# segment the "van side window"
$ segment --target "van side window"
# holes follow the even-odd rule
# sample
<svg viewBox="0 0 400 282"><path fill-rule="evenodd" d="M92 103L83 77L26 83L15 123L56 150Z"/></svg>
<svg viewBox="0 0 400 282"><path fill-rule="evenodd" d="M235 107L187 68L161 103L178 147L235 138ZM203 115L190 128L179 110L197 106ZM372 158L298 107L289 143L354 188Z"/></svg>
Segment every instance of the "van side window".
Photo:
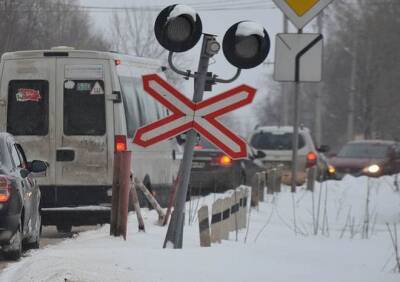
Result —
<svg viewBox="0 0 400 282"><path fill-rule="evenodd" d="M93 136L100 135L104 135L106 131L105 106L105 93L104 82L100 80L66 80L64 83L64 135L88 135Z"/></svg>
<svg viewBox="0 0 400 282"><path fill-rule="evenodd" d="M139 103L138 97L135 92L135 85L138 81L135 82L134 78L120 76L119 78L121 86L122 96L125 113L128 137L132 138L137 128L141 126L142 122L141 117L141 113Z"/></svg>
<svg viewBox="0 0 400 282"><path fill-rule="evenodd" d="M49 85L48 81L42 80L10 80L8 88L8 98L7 121L7 132L17 136L25 135L26 136L35 135L44 136L48 134L49 122L49 100L48 96L49 89Z"/></svg>

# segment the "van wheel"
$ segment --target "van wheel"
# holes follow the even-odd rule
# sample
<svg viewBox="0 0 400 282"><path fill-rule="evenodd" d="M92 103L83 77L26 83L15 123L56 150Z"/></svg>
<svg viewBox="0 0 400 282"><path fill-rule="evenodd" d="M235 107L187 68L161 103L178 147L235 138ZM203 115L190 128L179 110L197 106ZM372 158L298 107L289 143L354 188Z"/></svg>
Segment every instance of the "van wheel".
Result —
<svg viewBox="0 0 400 282"><path fill-rule="evenodd" d="M19 260L22 254L22 237L21 224L21 220L20 223L18 227L16 232L12 238L10 244L3 247L3 254L6 259L11 260Z"/></svg>
<svg viewBox="0 0 400 282"><path fill-rule="evenodd" d="M58 224L57 226L56 224L57 231L60 233L67 233L65 234L71 233L72 229L72 225L66 224Z"/></svg>

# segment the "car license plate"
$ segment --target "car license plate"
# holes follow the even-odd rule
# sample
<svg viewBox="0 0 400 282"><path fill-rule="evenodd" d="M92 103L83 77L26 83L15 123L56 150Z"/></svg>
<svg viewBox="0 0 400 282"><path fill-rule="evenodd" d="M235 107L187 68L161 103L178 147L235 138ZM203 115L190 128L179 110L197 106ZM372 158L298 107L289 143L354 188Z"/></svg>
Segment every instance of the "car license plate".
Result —
<svg viewBox="0 0 400 282"><path fill-rule="evenodd" d="M205 167L205 163L203 162L193 162L192 164L192 168L203 168Z"/></svg>

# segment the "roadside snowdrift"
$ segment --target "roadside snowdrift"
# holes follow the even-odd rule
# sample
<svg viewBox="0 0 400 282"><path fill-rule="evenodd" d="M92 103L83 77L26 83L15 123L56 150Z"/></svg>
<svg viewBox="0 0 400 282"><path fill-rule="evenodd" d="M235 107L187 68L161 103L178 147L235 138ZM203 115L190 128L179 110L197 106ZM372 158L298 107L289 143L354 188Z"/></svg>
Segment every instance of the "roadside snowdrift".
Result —
<svg viewBox="0 0 400 282"><path fill-rule="evenodd" d="M300 188L294 198L296 210L296 233L294 228L292 195L286 186L280 194L273 197L269 196L257 209L252 209L250 216L250 227L246 239L246 230L240 230L237 243L234 232L230 234L230 240L207 248L199 248L198 222L185 226L183 250L161 249L167 228L154 225L158 215L153 211L143 210L146 223L146 233L138 233L136 215L130 214L127 241L109 236L109 225L104 226L98 230L85 232L76 237L38 251L30 251L27 257L7 268L0 276L0 281L127 281L153 282L158 281L176 282L247 281L251 282L264 281L294 281L298 282L321 281L328 282L353 281L399 281L400 275L392 272L394 265L393 250L385 223L400 223L400 192L394 192L393 177L384 177L379 179L357 178L348 177L339 182L331 181L321 184L317 183L314 195ZM198 208L204 203L211 204L215 198L224 195L212 195L199 200ZM360 239L368 218L368 239ZM368 210L366 207L368 188L370 196ZM192 207L197 206L197 202L192 202ZM312 235L318 229L318 235Z"/></svg>

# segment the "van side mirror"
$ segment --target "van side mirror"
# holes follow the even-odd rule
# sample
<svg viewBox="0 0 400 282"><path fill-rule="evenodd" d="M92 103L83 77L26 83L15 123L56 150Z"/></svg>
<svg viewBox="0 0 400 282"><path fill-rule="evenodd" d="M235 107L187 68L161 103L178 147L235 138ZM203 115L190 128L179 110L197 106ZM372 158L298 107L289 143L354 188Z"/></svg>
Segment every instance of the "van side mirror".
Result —
<svg viewBox="0 0 400 282"><path fill-rule="evenodd" d="M265 158L266 156L266 155L263 151L257 150L257 152L258 153L254 154L254 158L256 159Z"/></svg>
<svg viewBox="0 0 400 282"><path fill-rule="evenodd" d="M35 173L44 172L46 171L48 167L45 161L35 160L30 163L30 171Z"/></svg>
<svg viewBox="0 0 400 282"><path fill-rule="evenodd" d="M30 173L31 172L27 169L24 168L20 170L20 173L21 177L25 179Z"/></svg>
<svg viewBox="0 0 400 282"><path fill-rule="evenodd" d="M330 147L327 145L322 145L318 147L317 146L317 151L323 153L329 152L330 151Z"/></svg>
<svg viewBox="0 0 400 282"><path fill-rule="evenodd" d="M186 134L181 134L175 137L177 141L177 142L179 145L183 145L186 141Z"/></svg>

